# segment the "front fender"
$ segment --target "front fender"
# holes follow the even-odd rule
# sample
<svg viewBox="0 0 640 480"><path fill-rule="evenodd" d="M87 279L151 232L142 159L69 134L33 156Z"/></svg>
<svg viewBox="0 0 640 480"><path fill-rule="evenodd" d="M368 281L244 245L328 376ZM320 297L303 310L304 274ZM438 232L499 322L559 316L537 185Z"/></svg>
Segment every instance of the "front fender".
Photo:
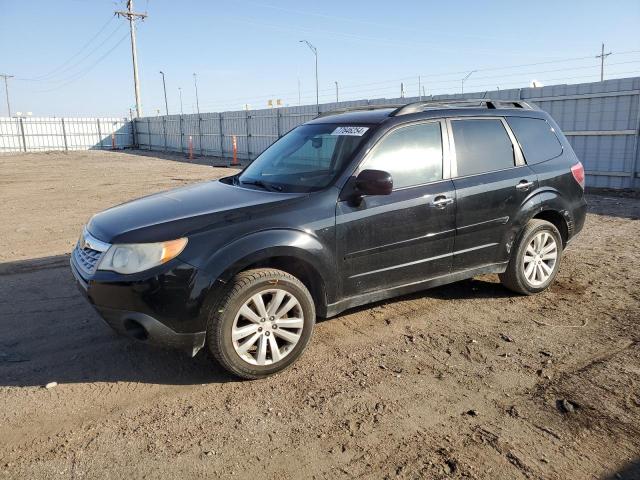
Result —
<svg viewBox="0 0 640 480"><path fill-rule="evenodd" d="M336 282L326 281L335 278L336 261L330 248L322 243L319 238L303 231L292 229L276 229L253 233L236 240L211 254L206 260L202 267L212 278L227 283L234 275L248 266L273 257L293 257L310 265L324 280L327 298L335 298Z"/></svg>

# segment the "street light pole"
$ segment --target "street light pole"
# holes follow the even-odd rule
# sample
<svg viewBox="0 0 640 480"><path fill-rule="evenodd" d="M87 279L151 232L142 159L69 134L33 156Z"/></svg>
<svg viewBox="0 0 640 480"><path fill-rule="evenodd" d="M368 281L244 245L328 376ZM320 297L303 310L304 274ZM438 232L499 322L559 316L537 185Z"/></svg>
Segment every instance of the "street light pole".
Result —
<svg viewBox="0 0 640 480"><path fill-rule="evenodd" d="M0 77L3 77L4 79L5 86L6 100L8 115L10 118L11 116L11 112L9 96L8 83L8 79L13 77L12 75L2 74L0 74Z"/></svg>
<svg viewBox="0 0 640 480"><path fill-rule="evenodd" d="M461 80L461 93L464 94L464 83L472 74L476 72L476 70L474 70L470 72Z"/></svg>
<svg viewBox="0 0 640 480"><path fill-rule="evenodd" d="M166 90L165 75L163 71L158 72L162 75L163 87L164 93L165 107L167 117L169 115L168 110L167 94Z"/></svg>
<svg viewBox="0 0 640 480"><path fill-rule="evenodd" d="M319 114L319 98L318 75L318 55L317 48L308 41L306 40L300 40L299 43L305 43L310 49L314 53L315 59L315 71L316 93L316 100L317 110Z"/></svg>
<svg viewBox="0 0 640 480"><path fill-rule="evenodd" d="M338 83L337 81L333 82L335 83L336 89L336 101L338 104L339 100L339 88Z"/></svg>
<svg viewBox="0 0 640 480"><path fill-rule="evenodd" d="M200 115L199 103L198 96L197 76L196 74L197 73L193 73L195 90L196 102L196 107L198 115Z"/></svg>
<svg viewBox="0 0 640 480"><path fill-rule="evenodd" d="M182 116L183 114L183 104L182 95L182 91L181 87L178 87L179 92L180 106L180 110Z"/></svg>

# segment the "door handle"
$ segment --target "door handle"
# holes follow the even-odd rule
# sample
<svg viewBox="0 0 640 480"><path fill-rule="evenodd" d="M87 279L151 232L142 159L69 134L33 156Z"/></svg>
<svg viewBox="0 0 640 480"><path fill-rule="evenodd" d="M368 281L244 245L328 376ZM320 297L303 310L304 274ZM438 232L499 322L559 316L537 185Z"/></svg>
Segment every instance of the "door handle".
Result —
<svg viewBox="0 0 640 480"><path fill-rule="evenodd" d="M530 182L526 180L522 180L516 185L515 189L523 191L527 191L533 187L533 182Z"/></svg>
<svg viewBox="0 0 640 480"><path fill-rule="evenodd" d="M432 205L436 208L443 209L448 205L452 204L455 200L452 198L448 198L444 196L437 196L432 203Z"/></svg>

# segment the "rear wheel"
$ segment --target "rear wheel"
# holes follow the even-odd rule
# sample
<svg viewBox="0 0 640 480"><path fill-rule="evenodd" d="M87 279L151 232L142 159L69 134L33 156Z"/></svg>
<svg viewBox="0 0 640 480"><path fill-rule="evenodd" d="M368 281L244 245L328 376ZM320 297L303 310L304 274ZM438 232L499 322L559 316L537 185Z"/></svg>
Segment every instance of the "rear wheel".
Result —
<svg viewBox="0 0 640 480"><path fill-rule="evenodd" d="M308 290L301 281L286 272L274 269L258 269L242 272L235 277L217 304L209 313L207 332L207 343L210 351L223 367L242 378L253 379L264 377L283 370L293 363L303 352L311 337L315 321L315 310L313 300Z"/></svg>
<svg viewBox="0 0 640 480"><path fill-rule="evenodd" d="M562 240L559 230L551 223L545 220L535 219L529 221L521 235L520 239L513 252L506 271L500 275L500 279L504 286L516 292L528 295L538 293L546 289L554 280L559 268L562 251Z"/></svg>

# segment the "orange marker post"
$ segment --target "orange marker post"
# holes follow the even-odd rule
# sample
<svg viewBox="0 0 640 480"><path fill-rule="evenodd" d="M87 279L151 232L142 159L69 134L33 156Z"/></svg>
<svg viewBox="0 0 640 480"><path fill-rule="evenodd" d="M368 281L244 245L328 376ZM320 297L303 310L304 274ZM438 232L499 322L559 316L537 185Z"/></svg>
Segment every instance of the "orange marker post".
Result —
<svg viewBox="0 0 640 480"><path fill-rule="evenodd" d="M239 163L237 157L237 139L235 135L234 136L233 134L232 139L233 157L232 166L239 166Z"/></svg>
<svg viewBox="0 0 640 480"><path fill-rule="evenodd" d="M189 159L192 160L193 158L193 143L192 136L189 136L188 143Z"/></svg>

